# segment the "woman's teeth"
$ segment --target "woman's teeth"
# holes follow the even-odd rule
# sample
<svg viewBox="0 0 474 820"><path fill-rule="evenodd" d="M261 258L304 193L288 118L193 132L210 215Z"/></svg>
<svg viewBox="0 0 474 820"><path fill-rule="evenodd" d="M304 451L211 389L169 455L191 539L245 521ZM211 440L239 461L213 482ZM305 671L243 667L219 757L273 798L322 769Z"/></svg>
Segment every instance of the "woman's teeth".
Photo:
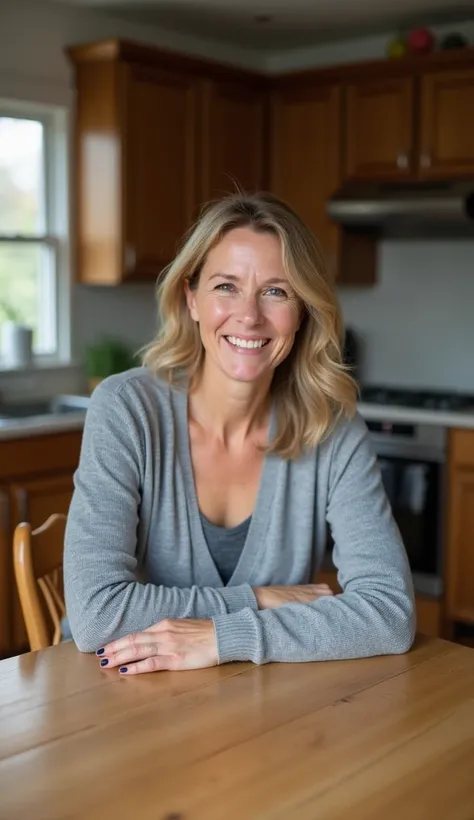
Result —
<svg viewBox="0 0 474 820"><path fill-rule="evenodd" d="M226 336L227 341L231 344L238 347L250 349L257 348L261 348L269 342L269 339L247 340L241 339L238 337L230 336Z"/></svg>

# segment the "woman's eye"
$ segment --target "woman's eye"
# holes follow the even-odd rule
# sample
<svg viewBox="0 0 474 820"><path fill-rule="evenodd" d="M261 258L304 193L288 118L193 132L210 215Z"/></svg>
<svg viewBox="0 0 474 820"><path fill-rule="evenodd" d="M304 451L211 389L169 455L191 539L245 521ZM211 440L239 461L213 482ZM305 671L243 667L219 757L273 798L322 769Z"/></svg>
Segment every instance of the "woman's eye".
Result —
<svg viewBox="0 0 474 820"><path fill-rule="evenodd" d="M217 285L215 289L218 290L225 292L230 292L234 290L234 285L231 283L222 283L218 285Z"/></svg>
<svg viewBox="0 0 474 820"><path fill-rule="evenodd" d="M283 298L287 296L286 292L283 289L275 287L274 287L267 289L267 293L271 296L280 297L278 298Z"/></svg>

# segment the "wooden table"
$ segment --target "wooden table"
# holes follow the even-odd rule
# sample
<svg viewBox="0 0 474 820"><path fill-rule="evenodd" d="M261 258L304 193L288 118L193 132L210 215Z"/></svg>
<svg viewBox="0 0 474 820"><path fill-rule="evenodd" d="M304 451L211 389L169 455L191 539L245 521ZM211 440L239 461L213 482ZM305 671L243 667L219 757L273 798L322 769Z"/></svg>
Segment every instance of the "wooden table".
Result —
<svg viewBox="0 0 474 820"><path fill-rule="evenodd" d="M116 818L127 820L253 820L331 820L335 818L393 820L472 820L474 816L474 650L447 642L420 637L408 655L340 662L268 665L234 664L206 670L119 678L116 672L100 670L94 657L80 655L71 643L0 662L0 815L1 819Z"/></svg>

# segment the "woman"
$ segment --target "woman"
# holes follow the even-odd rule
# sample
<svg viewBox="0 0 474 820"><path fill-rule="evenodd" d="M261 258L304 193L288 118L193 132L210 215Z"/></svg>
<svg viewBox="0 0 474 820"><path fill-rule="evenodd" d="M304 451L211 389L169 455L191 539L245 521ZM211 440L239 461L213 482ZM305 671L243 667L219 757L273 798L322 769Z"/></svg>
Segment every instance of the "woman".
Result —
<svg viewBox="0 0 474 820"><path fill-rule="evenodd" d="M340 360L341 325L336 300L324 274L317 240L290 208L270 195L234 195L208 207L167 272L160 290L161 331L144 356L144 366L107 379L94 392L86 420L81 457L68 522L64 564L67 609L74 639L82 652L97 651L101 665L127 675L155 670L200 668L235 660L256 662L340 659L408 651L414 636L414 601L409 566L382 484L366 427L355 411L356 387ZM327 587L310 584L324 553L327 522L334 538L334 561L344 593L335 597Z"/></svg>

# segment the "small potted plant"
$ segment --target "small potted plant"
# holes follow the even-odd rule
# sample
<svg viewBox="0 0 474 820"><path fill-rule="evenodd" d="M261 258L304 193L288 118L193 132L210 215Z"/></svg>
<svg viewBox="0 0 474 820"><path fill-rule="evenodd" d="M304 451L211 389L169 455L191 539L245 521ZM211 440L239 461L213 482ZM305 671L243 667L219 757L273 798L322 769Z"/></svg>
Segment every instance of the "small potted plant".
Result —
<svg viewBox="0 0 474 820"><path fill-rule="evenodd" d="M84 360L87 379L90 392L105 378L138 365L136 357L127 346L118 340L111 338L103 338L94 343L90 344L86 347Z"/></svg>

